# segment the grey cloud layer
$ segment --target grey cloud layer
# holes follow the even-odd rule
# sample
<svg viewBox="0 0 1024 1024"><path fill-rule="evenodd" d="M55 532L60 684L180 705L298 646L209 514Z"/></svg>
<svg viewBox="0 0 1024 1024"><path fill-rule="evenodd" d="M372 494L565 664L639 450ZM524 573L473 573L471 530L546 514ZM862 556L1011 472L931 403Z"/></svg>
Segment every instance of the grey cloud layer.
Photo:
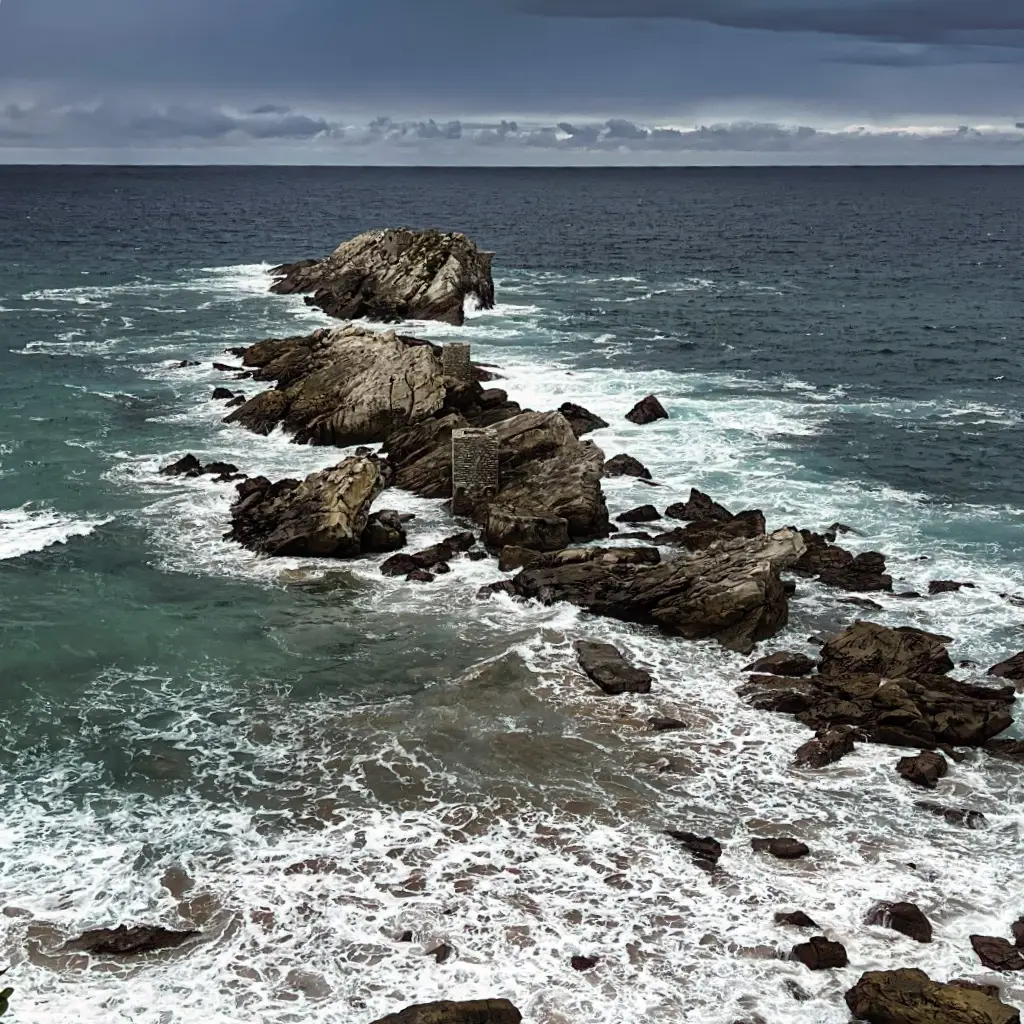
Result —
<svg viewBox="0 0 1024 1024"><path fill-rule="evenodd" d="M382 117L360 124L267 103L244 112L180 105L146 110L103 104L80 107L12 104L0 109L0 150L25 152L105 147L115 152L128 145L140 150L199 147L200 151L219 150L222 155L259 144L270 159L284 147L290 159L306 157L314 163L332 155L344 161L359 150L385 162L404 153L426 154L429 162L474 163L485 149L495 158L514 163L524 153L533 152L530 162L556 162L567 154L597 163L610 156L626 162L685 162L698 155L755 154L814 162L898 160L991 159L1001 162L1024 159L1024 132L1011 128L984 131L965 126L943 131L883 131L861 128L827 131L808 126L745 122L717 124L686 128L643 124L619 118L583 123L527 124L514 121L398 120Z"/></svg>
<svg viewBox="0 0 1024 1024"><path fill-rule="evenodd" d="M799 2L772 0L518 0L522 9L542 15L584 18L672 18L708 22L726 27L785 32L813 32L909 42L926 42L968 38L995 44L1024 46L1024 5L1014 0L806 0Z"/></svg>

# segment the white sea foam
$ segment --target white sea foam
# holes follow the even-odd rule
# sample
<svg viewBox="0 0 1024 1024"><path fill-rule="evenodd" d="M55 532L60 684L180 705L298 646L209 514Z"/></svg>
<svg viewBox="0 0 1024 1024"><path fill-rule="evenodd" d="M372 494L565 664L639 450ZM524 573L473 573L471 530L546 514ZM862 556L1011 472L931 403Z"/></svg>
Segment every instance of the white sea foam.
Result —
<svg viewBox="0 0 1024 1024"><path fill-rule="evenodd" d="M63 544L73 537L89 535L98 527L110 522L110 518L77 518L43 507L34 508L27 504L17 508L0 510L0 560L14 559L31 552L41 551L55 544Z"/></svg>

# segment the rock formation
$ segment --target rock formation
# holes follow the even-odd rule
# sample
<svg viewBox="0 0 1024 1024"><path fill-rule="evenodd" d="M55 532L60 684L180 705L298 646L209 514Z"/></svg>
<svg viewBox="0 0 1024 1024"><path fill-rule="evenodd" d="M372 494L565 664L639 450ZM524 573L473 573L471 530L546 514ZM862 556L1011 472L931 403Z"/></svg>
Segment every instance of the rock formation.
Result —
<svg viewBox="0 0 1024 1024"><path fill-rule="evenodd" d="M653 624L690 639L714 638L730 649L749 654L756 642L774 635L788 620L788 603L777 571L796 560L804 550L799 535L786 529L764 538L723 542L698 555L683 555L659 564L635 564L627 549L611 550L592 549L576 557L573 551L561 552L558 559L533 564L512 580L515 594L549 603L566 601L593 612L627 621Z"/></svg>
<svg viewBox="0 0 1024 1024"><path fill-rule="evenodd" d="M873 1024L1020 1024L1019 1013L989 993L976 989L932 981L923 971L914 968L889 971L866 972L845 997L848 1007L856 1019Z"/></svg>
<svg viewBox="0 0 1024 1024"><path fill-rule="evenodd" d="M648 481L652 479L650 471L638 460L627 454L619 454L608 460L604 466L604 474L609 477L620 476L629 476Z"/></svg>
<svg viewBox="0 0 1024 1024"><path fill-rule="evenodd" d="M915 904L907 902L883 902L872 907L867 916L866 923L894 930L922 943L931 943L933 935L932 925L922 911Z"/></svg>
<svg viewBox="0 0 1024 1024"><path fill-rule="evenodd" d="M848 963L848 956L845 948L841 943L829 940L824 936L814 936L806 942L796 945L793 949L791 955L792 959L799 961L811 970L827 970L845 967Z"/></svg>
<svg viewBox="0 0 1024 1024"><path fill-rule="evenodd" d="M372 1024L520 1024L523 1017L512 1003L504 999L463 1002L445 1001L411 1006L397 1013L379 1019Z"/></svg>
<svg viewBox="0 0 1024 1024"><path fill-rule="evenodd" d="M130 956L179 946L201 933L193 930L183 931L170 930L155 926L142 926L130 927L122 925L114 929L98 929L87 931L65 943L63 948L69 951L84 952L101 956Z"/></svg>
<svg viewBox="0 0 1024 1024"><path fill-rule="evenodd" d="M806 552L792 569L795 574L817 578L822 582L845 590L863 592L892 590L892 579L886 572L885 556L877 552L865 552L855 556L851 552L830 542L829 537L834 540L834 533L825 536L805 530L801 532L806 544Z"/></svg>
<svg viewBox="0 0 1024 1024"><path fill-rule="evenodd" d="M1024 650L991 667L988 671L988 675L1011 680L1024 680Z"/></svg>
<svg viewBox="0 0 1024 1024"><path fill-rule="evenodd" d="M276 278L270 290L278 294L308 293L307 302L340 319L368 319L389 322L401 320L438 320L455 325L463 325L466 297L474 296L479 308L489 309L494 306L494 288L491 272L492 253L482 252L463 234L402 229L368 231L342 244L324 260L307 260L277 267L271 273Z"/></svg>
<svg viewBox="0 0 1024 1024"><path fill-rule="evenodd" d="M617 648L610 644L579 640L573 644L580 666L584 672L601 690L610 695L621 695L625 693L650 693L653 678L649 672L635 667L628 662Z"/></svg>
<svg viewBox="0 0 1024 1024"><path fill-rule="evenodd" d="M626 419L638 425L645 425L660 419L668 418L668 414L656 396L652 394L647 396L635 405L626 415Z"/></svg>
<svg viewBox="0 0 1024 1024"><path fill-rule="evenodd" d="M580 437L589 432L607 427L608 422L583 407L571 402L565 402L558 410L568 421L576 437Z"/></svg>
<svg viewBox="0 0 1024 1024"><path fill-rule="evenodd" d="M385 485L384 465L373 457L350 457L334 468L308 475L304 481L285 479L272 483L264 477L253 478L238 485L238 498L231 510L232 528L227 537L258 553L275 556L302 556L346 558L358 557L364 550L363 534L370 527L372 537L377 538L380 521L370 524L370 507Z"/></svg>

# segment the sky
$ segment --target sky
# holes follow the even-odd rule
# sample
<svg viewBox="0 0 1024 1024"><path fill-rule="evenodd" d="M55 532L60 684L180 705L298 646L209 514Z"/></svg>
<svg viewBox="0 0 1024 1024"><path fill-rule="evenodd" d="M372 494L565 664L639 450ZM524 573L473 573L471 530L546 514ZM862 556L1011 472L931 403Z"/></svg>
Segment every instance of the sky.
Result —
<svg viewBox="0 0 1024 1024"><path fill-rule="evenodd" d="M551 165L1024 163L1024 0L0 0L0 162Z"/></svg>

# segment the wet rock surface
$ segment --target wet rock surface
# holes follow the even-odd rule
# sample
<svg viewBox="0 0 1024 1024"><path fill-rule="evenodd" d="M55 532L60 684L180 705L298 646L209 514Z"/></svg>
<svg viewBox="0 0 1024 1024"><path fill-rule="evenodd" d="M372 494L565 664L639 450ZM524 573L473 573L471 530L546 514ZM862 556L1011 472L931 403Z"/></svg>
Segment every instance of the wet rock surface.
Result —
<svg viewBox="0 0 1024 1024"><path fill-rule="evenodd" d="M660 419L668 419L668 414L656 396L652 394L647 396L635 405L626 415L626 419L637 425L645 425Z"/></svg>
<svg viewBox="0 0 1024 1024"><path fill-rule="evenodd" d="M464 234L390 229L366 232L342 244L324 260L305 260L275 268L271 273L275 280L270 290L277 294L309 293L308 303L339 319L402 320L438 320L455 325L464 323L464 302L472 295L481 309L494 306L494 288L491 272L492 254L480 251Z"/></svg>
<svg viewBox="0 0 1024 1024"><path fill-rule="evenodd" d="M797 945L792 949L791 957L813 971L836 969L848 966L848 956L845 948L841 943L830 940L824 936L815 936L806 942Z"/></svg>
<svg viewBox="0 0 1024 1024"><path fill-rule="evenodd" d="M372 1024L520 1024L523 1016L512 1003L503 999L461 1002L445 1001L415 1005L372 1022Z"/></svg>
<svg viewBox="0 0 1024 1024"><path fill-rule="evenodd" d="M977 956L984 966L989 969L1004 972L1024 971L1024 949L1020 948L1004 938L978 935L970 935L970 942Z"/></svg>
<svg viewBox="0 0 1024 1024"><path fill-rule="evenodd" d="M926 916L915 904L908 902L881 902L872 907L867 916L866 923L894 930L922 943L931 943L933 935L933 928Z"/></svg>
<svg viewBox="0 0 1024 1024"><path fill-rule="evenodd" d="M884 556L877 552L865 552L855 556L845 549L829 542L826 536L803 529L802 533L806 546L805 553L792 569L795 574L816 578L828 585L854 592L892 591L892 577L887 574Z"/></svg>
<svg viewBox="0 0 1024 1024"><path fill-rule="evenodd" d="M666 830L666 834L681 845L691 854L694 864L704 870L710 872L714 871L722 855L722 844L710 836L701 837L689 831L673 830Z"/></svg>
<svg viewBox="0 0 1024 1024"><path fill-rule="evenodd" d="M628 476L649 481L653 478L650 471L638 460L626 454L618 454L604 463L604 474L609 477L622 476Z"/></svg>
<svg viewBox="0 0 1024 1024"><path fill-rule="evenodd" d="M742 671L768 674L780 676L801 677L809 675L816 669L817 662L804 654L785 651L781 651L764 657L744 667Z"/></svg>
<svg viewBox="0 0 1024 1024"><path fill-rule="evenodd" d="M925 751L915 756L901 758L897 765L897 773L902 777L913 784L924 788L933 789L937 786L939 780L948 773L948 763L941 754L933 751Z"/></svg>
<svg viewBox="0 0 1024 1024"><path fill-rule="evenodd" d="M793 860L803 858L811 852L809 848L805 843L793 838L785 837L783 838L755 838L751 840L752 849L756 852L761 852L769 854L777 859L784 860Z"/></svg>
<svg viewBox="0 0 1024 1024"><path fill-rule="evenodd" d="M580 666L586 675L605 693L611 695L620 695L626 693L650 693L653 678L649 672L632 666L615 646L609 644L577 639L573 645Z"/></svg>
<svg viewBox="0 0 1024 1024"><path fill-rule="evenodd" d="M800 767L821 768L838 761L855 749L854 732L848 728L823 728L818 730L816 736L799 747L795 754L795 764Z"/></svg>
<svg viewBox="0 0 1024 1024"><path fill-rule="evenodd" d="M571 402L565 402L559 407L559 411L569 423L574 435L578 438L590 432L609 426L608 422L583 407Z"/></svg>
<svg viewBox="0 0 1024 1024"><path fill-rule="evenodd" d="M200 932L193 930L171 930L155 926L139 926L131 927L122 925L113 929L98 929L87 931L65 943L65 950L88 953L99 956L132 956L165 949L175 948L198 936Z"/></svg>

